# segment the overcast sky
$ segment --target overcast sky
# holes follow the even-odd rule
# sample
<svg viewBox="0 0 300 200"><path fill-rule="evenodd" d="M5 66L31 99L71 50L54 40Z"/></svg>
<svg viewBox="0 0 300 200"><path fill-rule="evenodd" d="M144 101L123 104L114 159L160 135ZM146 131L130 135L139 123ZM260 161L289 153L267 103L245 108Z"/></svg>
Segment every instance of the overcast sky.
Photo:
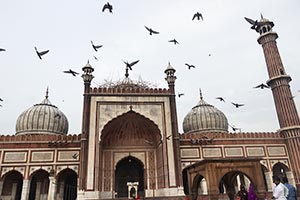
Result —
<svg viewBox="0 0 300 200"><path fill-rule="evenodd" d="M257 42L258 35L244 19L245 16L257 20L261 14L275 23L274 31L278 33L277 45L287 73L292 76L291 88L298 110L300 102L300 60L299 52L300 36L299 22L300 18L300 0L253 0L249 1L231 0L174 0L170 1L154 0L149 1L133 0L120 1L114 0L109 1L113 8L113 15L107 11L102 12L102 7L108 1L92 0L87 1L79 0L1 0L0 5L0 48L5 48L6 52L0 52L1 77L0 82L0 96L4 101L0 103L0 134L14 134L16 120L23 111L44 99L46 88L49 87L49 100L65 114L69 121L69 133L76 134L81 133L83 81L80 76L74 77L61 71L71 69L81 73L81 69L88 61L95 68L93 85L102 84L107 80L117 81L124 78L125 66L122 60L128 61L141 60L130 72L130 78L134 80L142 79L163 88L167 87L164 71L169 61L176 70L176 93L185 93L182 97L176 99L180 132L182 132L182 122L184 117L199 100L199 88L201 88L205 101L219 109L227 116L229 124L242 129L242 132L257 132L276 131L279 127L271 90L252 89L253 87L268 80L268 76L262 49ZM36 55L34 45L40 50L51 50L40 60ZM161 34L150 36L144 26L148 26ZM191 20L195 12L201 12L204 20ZM91 40L97 45L104 45L96 52L92 49ZM242 103L246 105L237 109L229 102ZM194 64L197 68L188 70L184 63ZM167 41L175 38L180 44L175 45ZM226 104L217 100L217 95L225 98Z"/></svg>

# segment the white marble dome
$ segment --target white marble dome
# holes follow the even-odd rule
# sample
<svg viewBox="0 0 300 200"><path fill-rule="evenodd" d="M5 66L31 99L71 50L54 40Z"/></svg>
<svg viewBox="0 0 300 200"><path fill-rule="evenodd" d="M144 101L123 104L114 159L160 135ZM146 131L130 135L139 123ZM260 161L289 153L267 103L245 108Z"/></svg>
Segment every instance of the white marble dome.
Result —
<svg viewBox="0 0 300 200"><path fill-rule="evenodd" d="M201 96L199 101L197 105L193 107L191 111L186 115L183 121L183 129L184 133L195 132L195 131L200 132L228 132L228 121L226 117L223 112L222 112L213 106L205 102Z"/></svg>
<svg viewBox="0 0 300 200"><path fill-rule="evenodd" d="M52 105L48 98L48 93L45 98L41 103L37 104L26 110L18 117L16 124L16 134L67 134L68 130L68 121L64 113L59 110L55 105Z"/></svg>

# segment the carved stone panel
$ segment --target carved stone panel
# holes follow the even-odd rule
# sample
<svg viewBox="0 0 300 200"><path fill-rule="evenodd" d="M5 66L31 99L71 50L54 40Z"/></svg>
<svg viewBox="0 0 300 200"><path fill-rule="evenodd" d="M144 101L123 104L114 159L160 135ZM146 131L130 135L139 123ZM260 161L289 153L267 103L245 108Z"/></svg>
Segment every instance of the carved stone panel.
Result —
<svg viewBox="0 0 300 200"><path fill-rule="evenodd" d="M222 153L221 148L203 148L203 157L222 157Z"/></svg>
<svg viewBox="0 0 300 200"><path fill-rule="evenodd" d="M6 152L4 153L4 157L3 162L6 163L13 163L15 162L22 163L26 162L27 158L27 152L23 151L25 152Z"/></svg>

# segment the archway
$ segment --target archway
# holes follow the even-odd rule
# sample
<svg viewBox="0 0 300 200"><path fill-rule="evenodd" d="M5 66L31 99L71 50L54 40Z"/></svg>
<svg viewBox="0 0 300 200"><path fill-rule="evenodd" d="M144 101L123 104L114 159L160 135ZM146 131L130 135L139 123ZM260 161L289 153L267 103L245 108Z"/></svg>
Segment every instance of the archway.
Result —
<svg viewBox="0 0 300 200"><path fill-rule="evenodd" d="M13 170L13 171L8 172L4 177L3 185L1 193L0 193L2 198L5 199L9 199L20 200L21 198L22 189L23 183L23 176L17 171Z"/></svg>
<svg viewBox="0 0 300 200"><path fill-rule="evenodd" d="M281 177L287 177L287 173L289 170L287 166L284 164L279 162L277 163L273 166L272 172L273 170L273 175L275 175Z"/></svg>
<svg viewBox="0 0 300 200"><path fill-rule="evenodd" d="M251 182L251 181L247 174L244 173L240 171L230 171L224 175L220 181L219 186L220 193L222 192L227 194L230 200L233 200L235 196L242 186L247 190L247 187L248 189Z"/></svg>
<svg viewBox="0 0 300 200"><path fill-rule="evenodd" d="M127 183L139 182L138 183L138 188L137 193L141 195L143 195L144 191L144 167L143 163L139 160L131 156L128 156L119 161L116 166L115 175L115 191L117 195L117 197L128 197L128 188Z"/></svg>
<svg viewBox="0 0 300 200"><path fill-rule="evenodd" d="M198 196L203 195L207 195L207 186L205 177L199 174L195 176L193 183L193 189L195 191L191 191Z"/></svg>
<svg viewBox="0 0 300 200"><path fill-rule="evenodd" d="M31 177L30 185L29 200L42 199L47 199L49 186L49 173L44 170L40 169L33 173L33 174Z"/></svg>
<svg viewBox="0 0 300 200"><path fill-rule="evenodd" d="M57 189L57 193L60 198L60 199L67 200L76 199L77 197L77 173L72 170L68 168L63 170L58 174Z"/></svg>

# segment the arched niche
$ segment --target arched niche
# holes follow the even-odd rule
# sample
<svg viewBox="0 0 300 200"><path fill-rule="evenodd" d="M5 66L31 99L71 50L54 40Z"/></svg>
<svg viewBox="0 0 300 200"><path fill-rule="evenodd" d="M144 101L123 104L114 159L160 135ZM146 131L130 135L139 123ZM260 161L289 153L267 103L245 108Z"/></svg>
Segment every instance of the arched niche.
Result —
<svg viewBox="0 0 300 200"><path fill-rule="evenodd" d="M161 137L162 139L161 133L157 125L151 120L140 114L131 110L113 119L106 124L103 129L101 135L101 142L103 147L122 146L150 146L157 147L161 142Z"/></svg>

